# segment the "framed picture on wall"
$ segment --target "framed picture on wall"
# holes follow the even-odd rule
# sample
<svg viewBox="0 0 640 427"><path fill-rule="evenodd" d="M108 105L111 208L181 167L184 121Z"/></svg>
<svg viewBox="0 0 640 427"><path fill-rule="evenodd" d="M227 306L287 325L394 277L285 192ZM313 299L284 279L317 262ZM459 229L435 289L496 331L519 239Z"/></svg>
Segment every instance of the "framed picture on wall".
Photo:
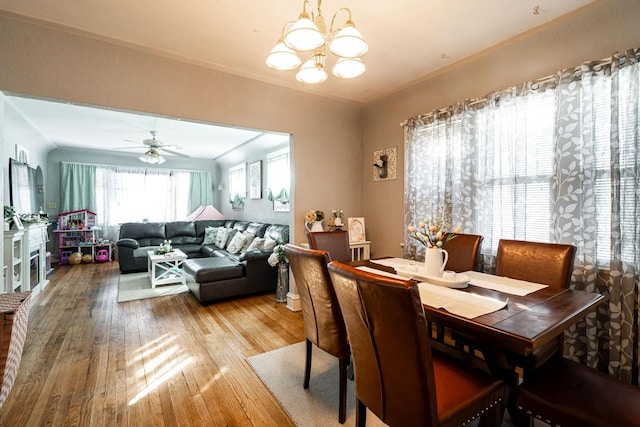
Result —
<svg viewBox="0 0 640 427"><path fill-rule="evenodd" d="M350 242L361 242L366 241L365 234L365 222L364 218L360 217L354 218L348 218L348 226L349 238Z"/></svg>
<svg viewBox="0 0 640 427"><path fill-rule="evenodd" d="M288 203L283 203L278 201L274 201L273 204L273 211L276 212L289 212L290 210L290 204Z"/></svg>
<svg viewBox="0 0 640 427"><path fill-rule="evenodd" d="M261 170L262 162L260 160L249 164L249 199L262 199L261 186Z"/></svg>

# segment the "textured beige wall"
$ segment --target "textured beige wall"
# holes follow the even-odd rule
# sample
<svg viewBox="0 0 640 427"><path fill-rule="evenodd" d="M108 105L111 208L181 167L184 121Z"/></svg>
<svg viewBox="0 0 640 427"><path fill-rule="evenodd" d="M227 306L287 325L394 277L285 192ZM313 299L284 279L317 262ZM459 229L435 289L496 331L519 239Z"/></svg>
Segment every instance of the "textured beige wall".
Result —
<svg viewBox="0 0 640 427"><path fill-rule="evenodd" d="M377 256L400 256L403 238L404 132L399 124L410 117L448 106L467 98L480 97L490 92L549 75L563 68L576 66L585 61L609 57L613 52L640 47L640 0L611 0L598 3L568 17L489 50L394 94L366 105L364 109L364 138L363 163L364 213L366 217L367 238L372 241L372 255ZM374 151L397 145L399 158L398 181L373 182L370 161ZM428 159L423 160L428 168Z"/></svg>
<svg viewBox="0 0 640 427"><path fill-rule="evenodd" d="M362 181L361 177L362 141L361 109L359 105L306 94L138 51L0 15L0 91L165 115L293 134L294 192L292 219L293 241L305 241L303 222L304 212L309 209L344 209L349 215L362 216Z"/></svg>

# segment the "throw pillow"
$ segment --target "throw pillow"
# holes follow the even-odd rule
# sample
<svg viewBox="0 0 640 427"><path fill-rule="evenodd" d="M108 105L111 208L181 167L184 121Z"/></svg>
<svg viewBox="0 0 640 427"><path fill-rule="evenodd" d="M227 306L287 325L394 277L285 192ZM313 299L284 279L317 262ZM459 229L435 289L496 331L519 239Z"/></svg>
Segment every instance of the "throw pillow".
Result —
<svg viewBox="0 0 640 427"><path fill-rule="evenodd" d="M263 249L268 250L273 249L277 244L277 242L270 237L266 237L265 240L264 244Z"/></svg>
<svg viewBox="0 0 640 427"><path fill-rule="evenodd" d="M217 233L215 245L219 248L224 248L227 242L230 230L227 228L221 227L218 231Z"/></svg>
<svg viewBox="0 0 640 427"><path fill-rule="evenodd" d="M263 238L256 237L247 248L246 252L256 250L261 250L263 247L265 239Z"/></svg>
<svg viewBox="0 0 640 427"><path fill-rule="evenodd" d="M215 244L218 231L220 227L206 227L205 230L204 239L202 244L204 245L209 244Z"/></svg>
<svg viewBox="0 0 640 427"><path fill-rule="evenodd" d="M227 251L232 254L239 254L246 240L246 236L242 233L236 233L233 237L230 242L227 246Z"/></svg>
<svg viewBox="0 0 640 427"><path fill-rule="evenodd" d="M245 237L245 242L243 246L240 251L242 253L247 252L248 248L255 238L256 236L248 231L244 231L243 234Z"/></svg>

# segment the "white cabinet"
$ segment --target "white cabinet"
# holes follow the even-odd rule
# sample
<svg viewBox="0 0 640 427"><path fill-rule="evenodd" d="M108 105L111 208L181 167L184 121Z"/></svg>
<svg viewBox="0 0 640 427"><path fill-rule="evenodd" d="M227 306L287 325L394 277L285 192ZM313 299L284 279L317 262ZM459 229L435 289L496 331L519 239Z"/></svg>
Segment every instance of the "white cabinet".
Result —
<svg viewBox="0 0 640 427"><path fill-rule="evenodd" d="M4 274L5 274L4 281L5 287L3 292L17 292L29 290L29 278L28 257L26 257L27 261L25 261L25 255L28 254L25 242L25 234L23 230L4 230Z"/></svg>
<svg viewBox="0 0 640 427"><path fill-rule="evenodd" d="M46 244L48 241L48 223L33 223L35 224L25 225L26 262L28 262L28 289L36 293L43 290L49 282L47 278L46 263Z"/></svg>

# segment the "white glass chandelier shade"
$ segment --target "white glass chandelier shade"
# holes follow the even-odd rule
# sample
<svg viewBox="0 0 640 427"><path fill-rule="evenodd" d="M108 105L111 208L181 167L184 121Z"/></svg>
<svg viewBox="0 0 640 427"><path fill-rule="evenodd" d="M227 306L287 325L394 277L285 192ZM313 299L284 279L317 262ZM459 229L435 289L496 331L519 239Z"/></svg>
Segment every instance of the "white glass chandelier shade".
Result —
<svg viewBox="0 0 640 427"><path fill-rule="evenodd" d="M271 68L280 71L286 71L295 69L301 64L301 60L294 51L290 49L280 40L276 46L272 49L265 62Z"/></svg>
<svg viewBox="0 0 640 427"><path fill-rule="evenodd" d="M328 75L324 68L324 61L320 62L312 58L303 63L296 75L296 79L300 82L307 84L316 84L324 82L327 79Z"/></svg>
<svg viewBox="0 0 640 427"><path fill-rule="evenodd" d="M314 22L310 20L307 14L303 13L286 34L283 40L285 45L291 49L299 51L306 51L313 50L321 46L325 43L325 38Z"/></svg>
<svg viewBox="0 0 640 427"><path fill-rule="evenodd" d="M139 157L139 160L146 163L153 164L161 164L163 163L167 160L159 154L158 155L158 151L150 150L145 153Z"/></svg>
<svg viewBox="0 0 640 427"><path fill-rule="evenodd" d="M340 78L347 79L358 77L362 75L366 71L366 67L364 63L358 58L339 58L337 62L334 66L332 70L334 75Z"/></svg>
<svg viewBox="0 0 640 427"><path fill-rule="evenodd" d="M367 53L368 49L368 45L359 31L355 27L352 21L348 21L343 29L337 32L333 38L329 46L329 50L335 55L346 58L355 58L360 57Z"/></svg>

